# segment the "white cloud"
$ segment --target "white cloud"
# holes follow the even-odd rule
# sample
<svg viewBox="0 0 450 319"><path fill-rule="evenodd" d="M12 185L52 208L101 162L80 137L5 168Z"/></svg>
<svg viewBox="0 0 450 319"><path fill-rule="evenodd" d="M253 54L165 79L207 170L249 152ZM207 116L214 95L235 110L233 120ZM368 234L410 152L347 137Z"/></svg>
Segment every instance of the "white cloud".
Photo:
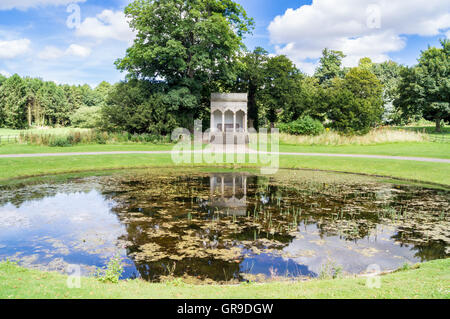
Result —
<svg viewBox="0 0 450 319"><path fill-rule="evenodd" d="M313 0L312 5L304 5L297 9L289 9L281 16L277 16L271 23L268 29L270 34L271 42L275 44L277 53L287 55L296 62L298 66L303 66L311 71L311 61L320 57L322 49L326 47L331 49L344 51L347 56L342 63L347 66L355 66L361 57L370 56L376 63L389 59L388 53L402 50L406 44L405 35L435 36L440 34L450 27L450 5L448 0L393 0Z"/></svg>
<svg viewBox="0 0 450 319"><path fill-rule="evenodd" d="M0 75L2 75L6 77L10 77L12 75L10 73L4 70L0 70Z"/></svg>
<svg viewBox="0 0 450 319"><path fill-rule="evenodd" d="M5 10L16 9L25 10L31 8L43 7L48 6L52 6L67 5L73 3L85 2L87 0L1 0L0 5L0 10Z"/></svg>
<svg viewBox="0 0 450 319"><path fill-rule="evenodd" d="M66 49L66 54L80 57L84 58L88 57L91 53L91 49L90 48L75 44L71 44L67 50Z"/></svg>
<svg viewBox="0 0 450 319"><path fill-rule="evenodd" d="M85 19L75 33L81 37L89 37L102 40L107 39L112 39L127 42L131 42L135 37L135 33L131 29L123 12L119 11L104 10L95 17L89 17Z"/></svg>
<svg viewBox="0 0 450 319"><path fill-rule="evenodd" d="M71 44L66 50L62 50L58 48L53 46L49 46L45 47L43 51L41 51L38 55L39 58L45 60L55 60L61 58L65 56L72 56L84 58L88 57L92 53L90 48L75 44Z"/></svg>
<svg viewBox="0 0 450 319"><path fill-rule="evenodd" d="M20 39L18 40L4 41L0 41L0 58L3 59L11 59L23 54L24 54L29 51L31 42L29 39Z"/></svg>
<svg viewBox="0 0 450 319"><path fill-rule="evenodd" d="M63 56L64 56L65 52L62 50L53 46L46 46L43 51L38 54L38 57L41 59L48 60L57 59Z"/></svg>

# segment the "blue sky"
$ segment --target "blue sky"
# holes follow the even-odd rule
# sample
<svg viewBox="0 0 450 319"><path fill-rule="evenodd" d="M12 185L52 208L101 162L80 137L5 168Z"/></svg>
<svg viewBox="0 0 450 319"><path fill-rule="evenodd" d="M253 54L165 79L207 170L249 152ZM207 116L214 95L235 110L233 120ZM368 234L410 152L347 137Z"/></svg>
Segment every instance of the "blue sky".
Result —
<svg viewBox="0 0 450 319"><path fill-rule="evenodd" d="M287 54L305 73L313 73L322 49L326 47L343 51L348 57L343 61L346 66L354 66L362 56L370 56L376 63L389 59L408 65L414 64L421 51L429 45L438 46L440 38L449 38L450 18L450 2L446 0L395 0L334 0L238 0L244 7L249 15L255 19L256 27L253 33L244 40L249 50L260 45L273 54ZM63 83L96 85L102 81L117 82L125 76L117 71L113 63L118 58L123 56L127 47L132 43L133 33L129 29L122 12L129 0L0 0L0 73L7 75L17 73L23 76L32 76ZM72 28L67 19L76 16L79 7L81 23Z"/></svg>

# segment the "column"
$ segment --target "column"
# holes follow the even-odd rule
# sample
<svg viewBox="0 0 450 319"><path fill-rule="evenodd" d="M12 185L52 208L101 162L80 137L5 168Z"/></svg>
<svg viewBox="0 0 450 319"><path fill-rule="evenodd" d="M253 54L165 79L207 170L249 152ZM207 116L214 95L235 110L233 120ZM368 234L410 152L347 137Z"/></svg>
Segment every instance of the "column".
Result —
<svg viewBox="0 0 450 319"><path fill-rule="evenodd" d="M212 109L211 111L211 115L210 124L210 128L211 132L213 132L217 129L215 128L214 127L214 113L215 113Z"/></svg>
<svg viewBox="0 0 450 319"><path fill-rule="evenodd" d="M247 132L248 128L247 118L247 114L245 111L244 115L244 119L243 128L244 132Z"/></svg>
<svg viewBox="0 0 450 319"><path fill-rule="evenodd" d="M225 113L226 112L222 111L222 132L225 133Z"/></svg>
<svg viewBox="0 0 450 319"><path fill-rule="evenodd" d="M237 132L236 127L236 112L233 112L233 132L235 133Z"/></svg>

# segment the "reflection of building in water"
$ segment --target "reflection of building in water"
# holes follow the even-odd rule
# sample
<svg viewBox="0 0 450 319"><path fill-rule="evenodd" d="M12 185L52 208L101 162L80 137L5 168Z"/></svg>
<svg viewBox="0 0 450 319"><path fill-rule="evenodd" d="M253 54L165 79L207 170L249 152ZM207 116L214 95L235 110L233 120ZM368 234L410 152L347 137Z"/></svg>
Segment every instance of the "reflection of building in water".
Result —
<svg viewBox="0 0 450 319"><path fill-rule="evenodd" d="M214 211L218 210L224 213L228 213L236 215L247 215L247 174L242 174L224 173L222 174L212 174L210 177L210 206Z"/></svg>

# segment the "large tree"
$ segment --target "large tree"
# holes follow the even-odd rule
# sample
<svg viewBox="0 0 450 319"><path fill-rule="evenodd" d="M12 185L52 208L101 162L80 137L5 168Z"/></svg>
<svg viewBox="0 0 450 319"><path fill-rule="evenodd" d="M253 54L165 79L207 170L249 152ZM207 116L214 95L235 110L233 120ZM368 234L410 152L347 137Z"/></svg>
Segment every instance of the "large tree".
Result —
<svg viewBox="0 0 450 319"><path fill-rule="evenodd" d="M23 129L27 127L27 110L26 87L25 81L19 76L16 74L7 79L0 88L0 126L3 126L16 129Z"/></svg>
<svg viewBox="0 0 450 319"><path fill-rule="evenodd" d="M196 116L203 112L199 107L200 103L205 103L211 90L219 88L221 83L233 83L236 77L235 62L239 51L243 46L242 39L245 34L249 32L253 25L253 20L248 18L246 13L240 5L231 0L135 0L125 8L125 14L130 20L130 25L136 32L136 37L132 46L128 49L125 57L116 61L117 67L123 71L127 71L129 78L148 80L159 80L168 84L168 91L175 90L172 94L179 102L178 116L185 118L187 113ZM196 101L191 109L185 109L185 105L193 105L182 101L185 97L190 101L194 97Z"/></svg>
<svg viewBox="0 0 450 319"><path fill-rule="evenodd" d="M63 88L57 85L53 82L44 82L44 83L37 93L37 99L44 111L45 124L52 126L55 125L60 125L64 126L69 124L70 120L69 105L66 98Z"/></svg>
<svg viewBox="0 0 450 319"><path fill-rule="evenodd" d="M442 48L431 47L427 50L422 52L416 67L403 69L401 73L401 82L399 86L399 96L395 103L405 114L412 115L421 114L425 119L434 121L436 124L436 131L441 132L441 120L450 121L450 40L441 40Z"/></svg>
<svg viewBox="0 0 450 319"><path fill-rule="evenodd" d="M102 110L103 125L105 129L113 131L124 131L141 134L143 133L168 134L176 127L177 123L174 116L176 112L177 105L172 99L173 97L164 93L166 85L159 83L153 83L149 81L139 80L134 79L126 82L122 82L115 85L108 96L106 103Z"/></svg>
<svg viewBox="0 0 450 319"><path fill-rule="evenodd" d="M248 117L256 131L259 127L259 105L260 107L259 95L264 84L264 71L265 65L269 59L268 53L265 49L258 47L252 52L244 52L240 59L237 61L238 75L235 87L234 89L241 91L248 92Z"/></svg>
<svg viewBox="0 0 450 319"><path fill-rule="evenodd" d="M301 91L301 80L303 76L290 59L283 55L270 58L265 65L264 70L263 88L261 94L261 102L263 106L266 120L270 123L271 127L278 121L279 113L281 113L285 110L291 110L295 107L298 100L298 96Z"/></svg>
<svg viewBox="0 0 450 319"><path fill-rule="evenodd" d="M344 79L334 78L332 87L329 90L327 98L328 102L328 117L331 122L331 126L337 130L347 134L365 134L373 127L380 123L383 112L382 85L375 75L365 68L356 67L349 70Z"/></svg>
<svg viewBox="0 0 450 319"><path fill-rule="evenodd" d="M341 77L345 74L342 68L342 59L346 57L343 52L340 51L330 50L326 48L322 52L322 56L320 59L318 68L316 70L315 75L318 79L320 84L331 85L331 81L336 77Z"/></svg>
<svg viewBox="0 0 450 319"><path fill-rule="evenodd" d="M380 63L373 63L370 68L370 69L377 77L383 85L383 109L384 107L383 121L388 124L402 124L402 118L400 113L396 109L393 104L396 99L398 95L398 88L400 81L400 74L402 66L393 61L388 61Z"/></svg>

